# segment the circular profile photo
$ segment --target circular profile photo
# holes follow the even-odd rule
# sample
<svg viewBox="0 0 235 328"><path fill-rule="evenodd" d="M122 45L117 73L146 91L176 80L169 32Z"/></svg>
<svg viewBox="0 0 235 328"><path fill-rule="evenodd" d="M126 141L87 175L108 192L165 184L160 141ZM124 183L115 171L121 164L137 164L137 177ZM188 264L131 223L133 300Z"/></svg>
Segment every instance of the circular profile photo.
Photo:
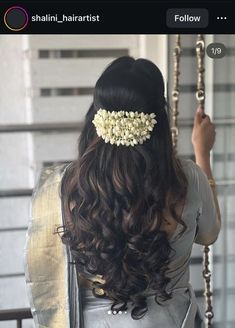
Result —
<svg viewBox="0 0 235 328"><path fill-rule="evenodd" d="M29 19L29 17L27 11L23 8L19 6L13 6L9 8L8 8L5 13L4 16L4 22L7 28L12 31L21 31L27 26Z"/></svg>

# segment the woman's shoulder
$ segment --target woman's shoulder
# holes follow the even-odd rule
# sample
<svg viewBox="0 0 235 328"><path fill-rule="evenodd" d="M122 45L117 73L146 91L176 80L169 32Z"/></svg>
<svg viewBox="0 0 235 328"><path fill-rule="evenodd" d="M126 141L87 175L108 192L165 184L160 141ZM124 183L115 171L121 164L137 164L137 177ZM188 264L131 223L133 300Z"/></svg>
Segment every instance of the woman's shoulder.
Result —
<svg viewBox="0 0 235 328"><path fill-rule="evenodd" d="M179 160L182 166L186 168L192 168L196 166L196 163L191 159L182 157L178 157Z"/></svg>
<svg viewBox="0 0 235 328"><path fill-rule="evenodd" d="M180 158L180 161L183 169L187 177L189 184L194 185L198 190L200 181L205 180L207 180L206 176L202 169L192 160L187 158Z"/></svg>
<svg viewBox="0 0 235 328"><path fill-rule="evenodd" d="M195 174L196 173L199 171L201 171L200 167L191 159L187 158L179 157L180 162L183 168L186 172L193 173Z"/></svg>

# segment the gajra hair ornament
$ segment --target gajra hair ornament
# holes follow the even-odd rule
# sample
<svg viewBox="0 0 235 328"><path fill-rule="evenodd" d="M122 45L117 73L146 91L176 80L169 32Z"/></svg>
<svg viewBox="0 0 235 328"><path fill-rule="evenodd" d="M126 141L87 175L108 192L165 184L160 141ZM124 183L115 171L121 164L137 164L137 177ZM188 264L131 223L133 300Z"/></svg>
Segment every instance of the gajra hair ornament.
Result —
<svg viewBox="0 0 235 328"><path fill-rule="evenodd" d="M94 116L92 123L95 125L98 136L100 136L104 139L105 143L109 142L112 144L129 146L133 146L138 143L142 144L145 140L150 138L150 134L154 126L158 122L153 118L157 117L155 113L146 114L142 112L124 111L109 111L100 108Z"/></svg>

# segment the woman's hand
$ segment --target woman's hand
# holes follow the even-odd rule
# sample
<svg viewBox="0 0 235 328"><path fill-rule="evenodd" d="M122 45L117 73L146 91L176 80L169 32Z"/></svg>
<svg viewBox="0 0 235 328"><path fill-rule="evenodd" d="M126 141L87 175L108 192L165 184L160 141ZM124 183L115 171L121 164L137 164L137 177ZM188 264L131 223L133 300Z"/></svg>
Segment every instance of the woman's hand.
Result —
<svg viewBox="0 0 235 328"><path fill-rule="evenodd" d="M209 156L210 151L214 145L216 132L214 124L211 121L209 116L207 115L206 114L203 118L203 112L201 107L198 107L197 111L196 112L194 120L194 124L192 134L192 143L194 148L195 156Z"/></svg>

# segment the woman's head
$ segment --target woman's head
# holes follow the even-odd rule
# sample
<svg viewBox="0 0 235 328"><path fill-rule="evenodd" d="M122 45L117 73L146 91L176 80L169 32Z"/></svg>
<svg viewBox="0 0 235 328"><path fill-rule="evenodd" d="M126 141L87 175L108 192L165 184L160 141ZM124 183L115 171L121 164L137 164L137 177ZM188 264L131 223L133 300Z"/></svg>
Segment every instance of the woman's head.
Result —
<svg viewBox="0 0 235 328"><path fill-rule="evenodd" d="M93 103L87 113L84 126L79 137L78 158L67 170L62 182L62 190L64 209L68 223L64 241L69 244L79 269L102 275L106 282L103 287L116 304L123 304L120 310L125 310L127 302L131 300L134 305L131 316L137 320L147 312L147 304L143 293L147 287L155 289L167 298L166 287L169 280L165 275L171 249L166 233L160 229L164 216L163 212L166 207L168 195L170 195L169 207L172 215L178 222L182 223L181 219L177 217L175 210L176 203L185 196L187 182L181 167L172 150L171 136L164 93L164 84L162 75L158 68L151 62L145 59L134 59L130 57L122 57L113 61L104 71L98 80L95 86ZM152 136L141 144L126 146L107 143L99 136L93 123L94 116L100 108L110 111L134 111L147 113L155 113L157 122L150 134ZM73 200L76 204L74 209L70 212L69 203Z"/></svg>
<svg viewBox="0 0 235 328"><path fill-rule="evenodd" d="M104 144L104 140L97 135L96 129L92 121L95 115L100 108L110 111L134 111L146 113L155 113L157 122L151 132L151 138L142 144L135 145L135 149L130 148L125 150L125 145L115 150L119 153L135 152L142 149L154 154L158 159L158 165L164 166L167 171L168 166L172 161L173 150L165 97L164 96L164 83L162 75L157 66L149 60L140 58L135 60L134 58L125 56L114 60L104 71L96 83L94 93L93 102L86 116L85 125L79 140L79 153L84 153L87 148L95 143L97 148L97 143L106 148L114 151L117 146L108 144Z"/></svg>
<svg viewBox="0 0 235 328"><path fill-rule="evenodd" d="M164 92L164 83L162 75L159 69L151 62L145 59L138 59L136 60L131 57L121 57L112 62L106 69L100 77L95 85L93 109L96 113L100 108L110 111L125 111L129 112L132 111L140 113L143 112L144 114L155 113L160 124L155 129L153 133L156 135L159 141L167 143L165 146L165 150L171 150L171 141L165 103Z"/></svg>

